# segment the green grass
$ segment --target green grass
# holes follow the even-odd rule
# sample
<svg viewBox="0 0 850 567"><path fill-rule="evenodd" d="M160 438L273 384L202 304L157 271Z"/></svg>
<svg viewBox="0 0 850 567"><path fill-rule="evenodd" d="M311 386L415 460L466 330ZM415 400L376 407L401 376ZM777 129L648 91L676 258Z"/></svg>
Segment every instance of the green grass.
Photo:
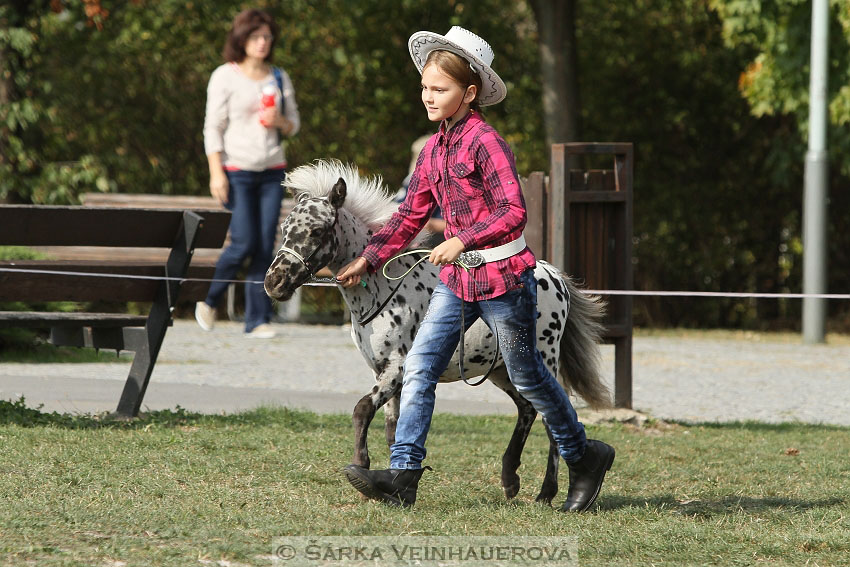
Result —
<svg viewBox="0 0 850 567"><path fill-rule="evenodd" d="M524 486L517 500L506 502L499 486L500 457L514 424L512 418L436 415L429 439L429 465L435 469L423 477L415 509L403 510L361 500L339 472L351 459L352 441L350 417L265 408L231 416L202 416L180 410L156 412L132 422L111 422L102 418L41 413L20 401L0 403L0 562L19 565L140 565L269 564L273 538L289 535L432 535L574 536L578 539L580 565L732 565L773 564L846 565L850 556L850 461L846 458L850 429L799 424L680 425L651 422L650 426L607 425L588 428L588 433L617 447L617 458L594 513L567 516L533 501L543 473L547 445L539 423L532 432L520 471ZM386 467L388 454L379 422L371 429L373 467ZM567 483L564 467L559 478Z"/></svg>

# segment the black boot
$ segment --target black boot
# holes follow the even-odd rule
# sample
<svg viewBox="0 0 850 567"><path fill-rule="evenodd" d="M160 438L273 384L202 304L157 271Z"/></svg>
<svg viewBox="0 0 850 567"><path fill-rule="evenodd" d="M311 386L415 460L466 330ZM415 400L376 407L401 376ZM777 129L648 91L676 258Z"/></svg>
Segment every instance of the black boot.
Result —
<svg viewBox="0 0 850 567"><path fill-rule="evenodd" d="M599 493L604 480L605 474L610 468L615 458L615 452L614 448L600 441L588 439L584 455L575 463L568 463L569 473L569 492L561 510L565 512L579 512L588 510L596 499Z"/></svg>
<svg viewBox="0 0 850 567"><path fill-rule="evenodd" d="M370 470L355 464L344 467L344 472L349 482L360 492L369 498L379 500L391 505L409 507L415 503L418 483L425 469L398 469Z"/></svg>

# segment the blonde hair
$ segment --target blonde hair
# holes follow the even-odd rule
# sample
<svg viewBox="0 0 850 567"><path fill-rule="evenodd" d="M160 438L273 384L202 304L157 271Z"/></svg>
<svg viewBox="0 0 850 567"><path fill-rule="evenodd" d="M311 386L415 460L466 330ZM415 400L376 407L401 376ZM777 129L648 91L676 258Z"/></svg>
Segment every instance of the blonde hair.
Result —
<svg viewBox="0 0 850 567"><path fill-rule="evenodd" d="M469 62L461 56L445 50L435 50L430 52L423 67L423 70L432 64L436 65L441 71L458 84L465 89L472 85L476 86L476 95L474 100L470 104L470 108L479 113L482 111L478 100L482 90L482 80L479 74L473 70Z"/></svg>

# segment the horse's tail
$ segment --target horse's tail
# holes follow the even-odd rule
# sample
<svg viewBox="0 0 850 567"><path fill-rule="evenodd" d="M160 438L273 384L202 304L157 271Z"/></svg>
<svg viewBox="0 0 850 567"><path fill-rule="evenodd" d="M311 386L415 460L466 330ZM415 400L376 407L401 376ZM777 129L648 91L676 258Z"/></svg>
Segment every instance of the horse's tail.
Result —
<svg viewBox="0 0 850 567"><path fill-rule="evenodd" d="M599 346L604 328L602 321L605 311L605 303L597 296L589 296L578 289L572 282L569 276L561 273L569 295L569 310L560 347L560 373L567 391L573 391L593 408L611 407L611 392L602 380L600 368L601 354Z"/></svg>

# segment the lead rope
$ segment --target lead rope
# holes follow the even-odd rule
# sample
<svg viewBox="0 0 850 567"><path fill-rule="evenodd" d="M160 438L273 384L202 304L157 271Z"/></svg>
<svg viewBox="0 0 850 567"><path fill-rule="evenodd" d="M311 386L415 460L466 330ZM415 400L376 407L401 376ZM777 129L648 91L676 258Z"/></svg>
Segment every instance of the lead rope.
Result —
<svg viewBox="0 0 850 567"><path fill-rule="evenodd" d="M403 283L404 278L416 268L420 264L427 259L430 254L431 250L427 249L418 249L405 252L397 255L391 258L385 264L382 269L383 276L389 281L398 281L391 291L387 298L368 315L361 315L358 324L364 326L376 318L386 306L394 296ZM406 271L402 275L395 277L389 276L386 272L387 265L391 262L411 254L423 254L422 258L418 260Z"/></svg>
<svg viewBox="0 0 850 567"><path fill-rule="evenodd" d="M427 260L432 250L428 249L415 249L398 254L387 261L382 268L382 274L388 281L398 281L386 300L370 315L361 319L359 323L364 325L373 320L389 302L402 284L405 277L411 273L418 265ZM485 382L495 367L499 352L499 333L494 319L494 333L496 341L496 348L494 356L487 371L479 381L472 383L465 377L463 365L464 359L465 309L465 301L461 298L461 334L459 342L459 360L458 364L460 377L468 386L478 386ZM412 266L399 276L388 276L386 269L390 263L403 257L418 254L423 255ZM468 271L471 268L461 261L457 259L453 264ZM484 301L492 316L492 310L488 302ZM472 279L477 288L479 283Z"/></svg>
<svg viewBox="0 0 850 567"><path fill-rule="evenodd" d="M494 324L494 337L496 341L496 347L493 359L487 371L478 382L472 383L468 381L463 372L464 350L465 320L465 302L461 298L461 329L462 331L459 343L459 371L461 379L468 385L473 386L477 386L483 384L488 378L495 367L499 353L499 337L498 328L495 322L495 318L493 318ZM490 312L492 317L492 310L486 298L484 302ZM476 287L478 287L478 282L473 279L472 280ZM460 266L468 270L463 264L456 264L456 266Z"/></svg>

